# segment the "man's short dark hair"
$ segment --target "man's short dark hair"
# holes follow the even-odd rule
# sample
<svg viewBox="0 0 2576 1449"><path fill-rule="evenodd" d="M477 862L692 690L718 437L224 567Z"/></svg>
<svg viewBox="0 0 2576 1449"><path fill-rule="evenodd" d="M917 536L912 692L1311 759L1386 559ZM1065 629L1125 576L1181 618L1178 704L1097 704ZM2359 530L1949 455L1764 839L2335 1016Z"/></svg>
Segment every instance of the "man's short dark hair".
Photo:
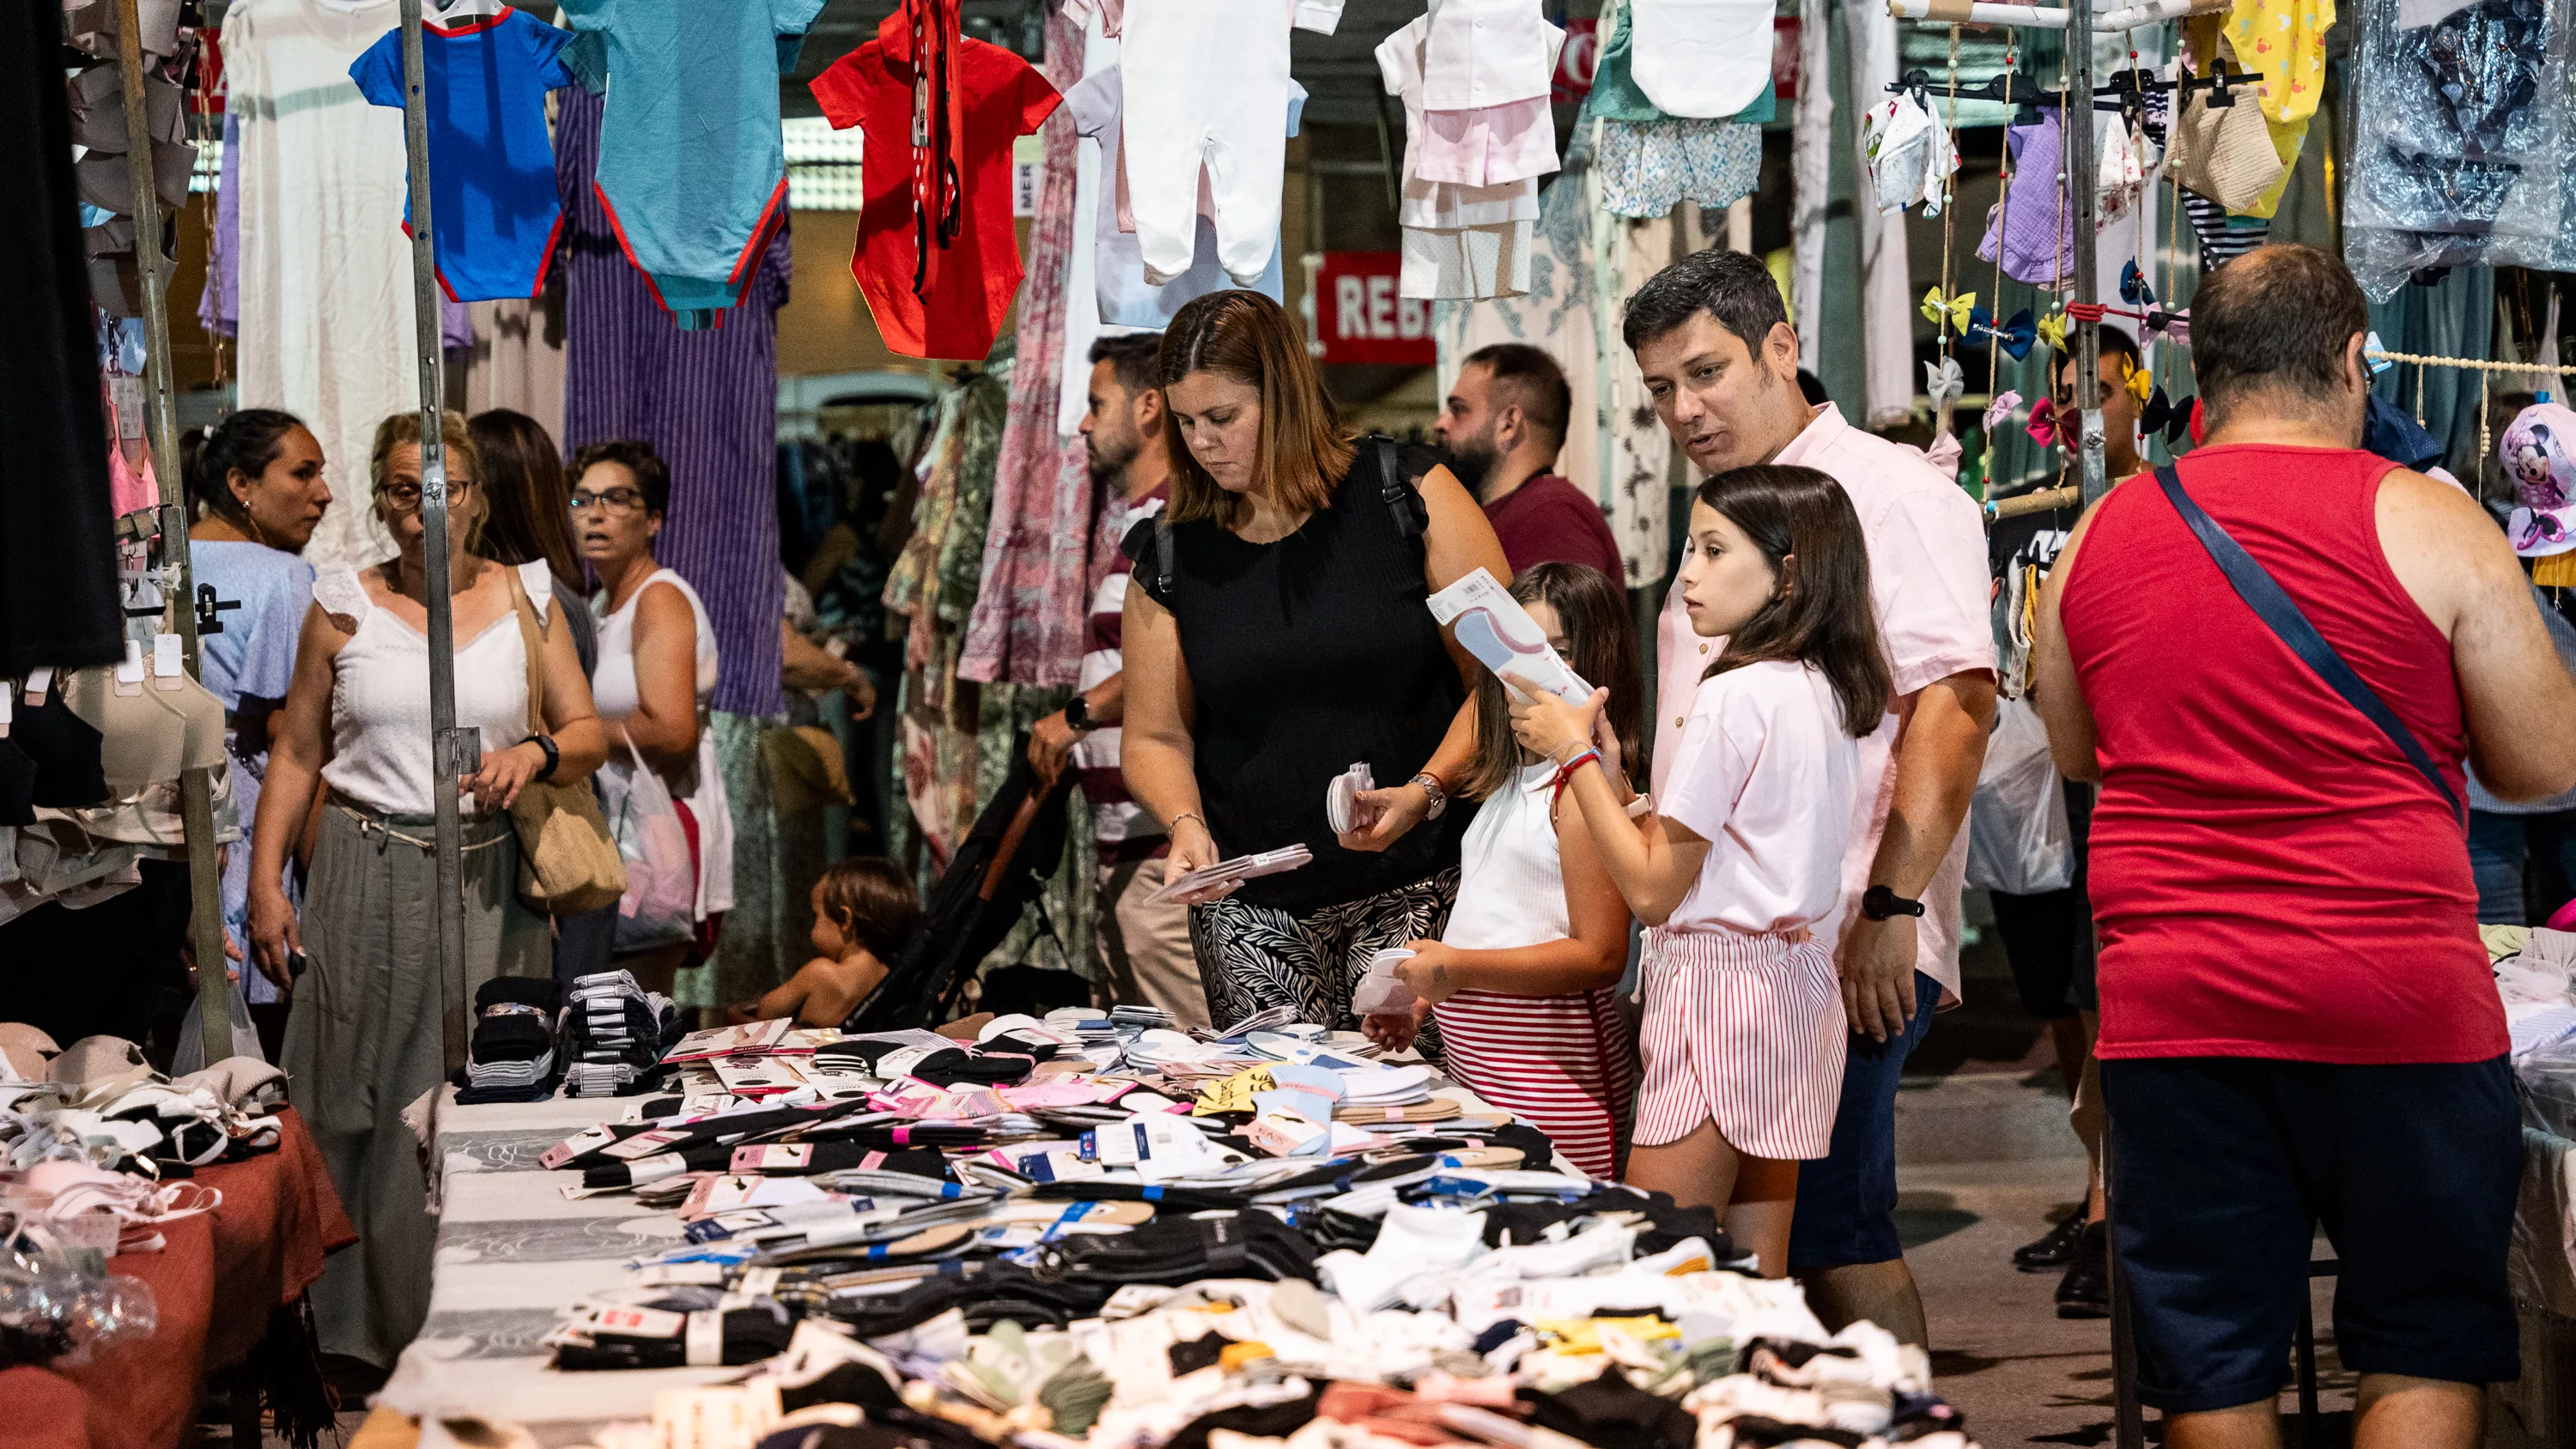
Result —
<svg viewBox="0 0 2576 1449"><path fill-rule="evenodd" d="M1503 397L1520 408L1533 427L1560 446L1567 435L1572 405L1571 391L1560 365L1547 353L1527 344L1503 343L1480 348L1463 359L1461 367L1484 365L1490 369L1493 384L1506 390Z"/></svg>
<svg viewBox="0 0 2576 1449"><path fill-rule="evenodd" d="M1099 336L1090 347L1088 357L1092 363L1109 362L1120 385L1133 394L1156 389L1156 363L1162 341L1161 333L1142 332Z"/></svg>
<svg viewBox="0 0 2576 1449"><path fill-rule="evenodd" d="M662 515L668 512L671 485L668 467L651 442L639 440L615 440L587 445L576 451L567 469L567 483L577 486L583 473L596 464L615 463L625 467L632 475L649 514Z"/></svg>
<svg viewBox="0 0 2576 1449"><path fill-rule="evenodd" d="M1627 300L1623 314L1623 340L1631 351L1674 332L1700 313L1708 314L1744 343L1749 354L1759 355L1773 326L1787 321L1786 309L1774 279L1761 259L1746 253L1711 247L1678 260L1655 274Z"/></svg>
<svg viewBox="0 0 2576 1449"><path fill-rule="evenodd" d="M2212 413L2223 411L2233 396L2256 390L2281 390L2296 398L2322 402L2344 385L2343 355L2350 338L2369 329L2366 298L2341 259L2306 245L2273 243L2237 257L2200 284L2191 306L2191 354L2197 386Z"/></svg>
<svg viewBox="0 0 2576 1449"><path fill-rule="evenodd" d="M2124 357L2135 367L2142 368L2146 365L2139 343L2122 328L2106 321L2097 325L2098 355ZM2060 371L2074 360L2074 351L2056 353L2055 366Z"/></svg>

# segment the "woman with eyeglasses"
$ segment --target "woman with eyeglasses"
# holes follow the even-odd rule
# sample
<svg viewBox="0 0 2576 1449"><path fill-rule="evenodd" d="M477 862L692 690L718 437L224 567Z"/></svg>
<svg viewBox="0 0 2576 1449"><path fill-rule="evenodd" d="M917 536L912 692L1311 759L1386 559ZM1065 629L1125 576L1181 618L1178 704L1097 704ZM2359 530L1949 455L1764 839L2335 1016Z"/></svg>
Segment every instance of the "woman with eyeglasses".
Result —
<svg viewBox="0 0 2576 1449"><path fill-rule="evenodd" d="M450 1041L461 1051L473 996L492 977L550 975L549 925L517 899L519 851L507 809L530 781L584 777L604 759L604 738L545 563L509 568L478 557L472 544L489 511L478 455L460 414L444 417L456 724L480 734L480 767L462 779L465 960L461 971L442 971L437 940L426 550L419 413L398 413L378 425L370 457L375 511L400 551L374 567L327 567L316 576L286 702L272 723L270 760L253 835L251 945L258 968L280 984L296 980L282 1055L293 1101L305 1118L361 1240L330 1259L313 1295L322 1350L386 1367L419 1330L428 1306L433 1235L414 1138L399 1114L447 1076ZM300 919L279 884L286 853L319 795L323 803ZM523 600L539 627L542 732L530 734Z"/></svg>
<svg viewBox="0 0 2576 1449"><path fill-rule="evenodd" d="M668 467L648 442L616 441L585 446L572 460L570 504L576 545L603 585L593 605L599 619L599 660L593 684L611 753L600 779L603 809L616 821L629 795L637 758L668 787L690 840L696 871L695 930L675 939L655 939L646 915L621 916L616 960L647 990L670 994L679 967L712 949L722 914L733 905L732 826L706 713L719 675L717 647L709 614L693 588L678 572L658 565L651 549L665 522L670 490Z"/></svg>

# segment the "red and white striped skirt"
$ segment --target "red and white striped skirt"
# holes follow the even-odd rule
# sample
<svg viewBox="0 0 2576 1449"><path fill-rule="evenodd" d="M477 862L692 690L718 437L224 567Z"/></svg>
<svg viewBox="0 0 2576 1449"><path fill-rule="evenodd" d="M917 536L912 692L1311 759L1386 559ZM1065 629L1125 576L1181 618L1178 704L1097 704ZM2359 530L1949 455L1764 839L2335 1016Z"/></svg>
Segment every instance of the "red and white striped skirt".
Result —
<svg viewBox="0 0 2576 1449"><path fill-rule="evenodd" d="M1485 1101L1534 1124L1572 1164L1597 1179L1612 1180L1636 1080L1633 1059L1613 989L1606 988L1549 997L1518 996L1480 990L1462 990L1434 1006L1448 1071Z"/></svg>
<svg viewBox="0 0 2576 1449"><path fill-rule="evenodd" d="M1739 1153L1773 1159L1818 1159L1827 1155L1846 1054L1848 1026L1836 975L1828 950L1809 937L1650 930L1642 961L1643 1021L1639 1039L1644 1074L1636 1112L1635 1145L1654 1146L1678 1141L1710 1119Z"/></svg>

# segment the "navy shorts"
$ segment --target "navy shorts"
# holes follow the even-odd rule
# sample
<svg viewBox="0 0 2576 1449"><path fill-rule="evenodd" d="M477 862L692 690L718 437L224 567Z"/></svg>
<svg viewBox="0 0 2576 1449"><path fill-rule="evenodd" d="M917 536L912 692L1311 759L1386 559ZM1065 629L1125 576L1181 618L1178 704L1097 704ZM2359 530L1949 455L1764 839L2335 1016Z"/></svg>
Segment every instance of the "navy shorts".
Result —
<svg viewBox="0 0 2576 1449"><path fill-rule="evenodd" d="M2099 1064L2110 1121L2112 1220L2137 1329L2140 1399L2167 1412L2206 1412L2271 1399L2289 1379L2288 1355L2308 1290L2312 1235L2321 1223L2341 1265L2333 1308L2339 1358L2350 1370L2474 1384L2515 1380L2519 1371L2517 1327L2505 1263L2525 1160L2517 1102L2506 1058L2469 1063L2344 1065L2238 1058L2122 1059Z"/></svg>
<svg viewBox="0 0 2576 1449"><path fill-rule="evenodd" d="M1898 1260L1903 1254L1896 1225L1895 1100L1905 1061L1927 1033L1943 989L1928 974L1915 973L1916 1009L1901 1033L1882 1044L1861 1033L1852 1033L1827 1158L1801 1162L1787 1264L1792 1273Z"/></svg>

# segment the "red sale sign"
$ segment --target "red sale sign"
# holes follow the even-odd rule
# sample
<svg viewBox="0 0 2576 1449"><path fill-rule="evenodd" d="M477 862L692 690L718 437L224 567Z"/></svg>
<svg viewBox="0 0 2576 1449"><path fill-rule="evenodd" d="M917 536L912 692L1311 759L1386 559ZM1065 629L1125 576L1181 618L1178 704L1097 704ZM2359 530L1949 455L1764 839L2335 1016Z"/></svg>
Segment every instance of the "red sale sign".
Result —
<svg viewBox="0 0 2576 1449"><path fill-rule="evenodd" d="M1316 275L1316 331L1322 345L1319 362L1434 365L1438 358L1430 330L1431 303L1397 296L1401 257L1397 252L1326 252Z"/></svg>

